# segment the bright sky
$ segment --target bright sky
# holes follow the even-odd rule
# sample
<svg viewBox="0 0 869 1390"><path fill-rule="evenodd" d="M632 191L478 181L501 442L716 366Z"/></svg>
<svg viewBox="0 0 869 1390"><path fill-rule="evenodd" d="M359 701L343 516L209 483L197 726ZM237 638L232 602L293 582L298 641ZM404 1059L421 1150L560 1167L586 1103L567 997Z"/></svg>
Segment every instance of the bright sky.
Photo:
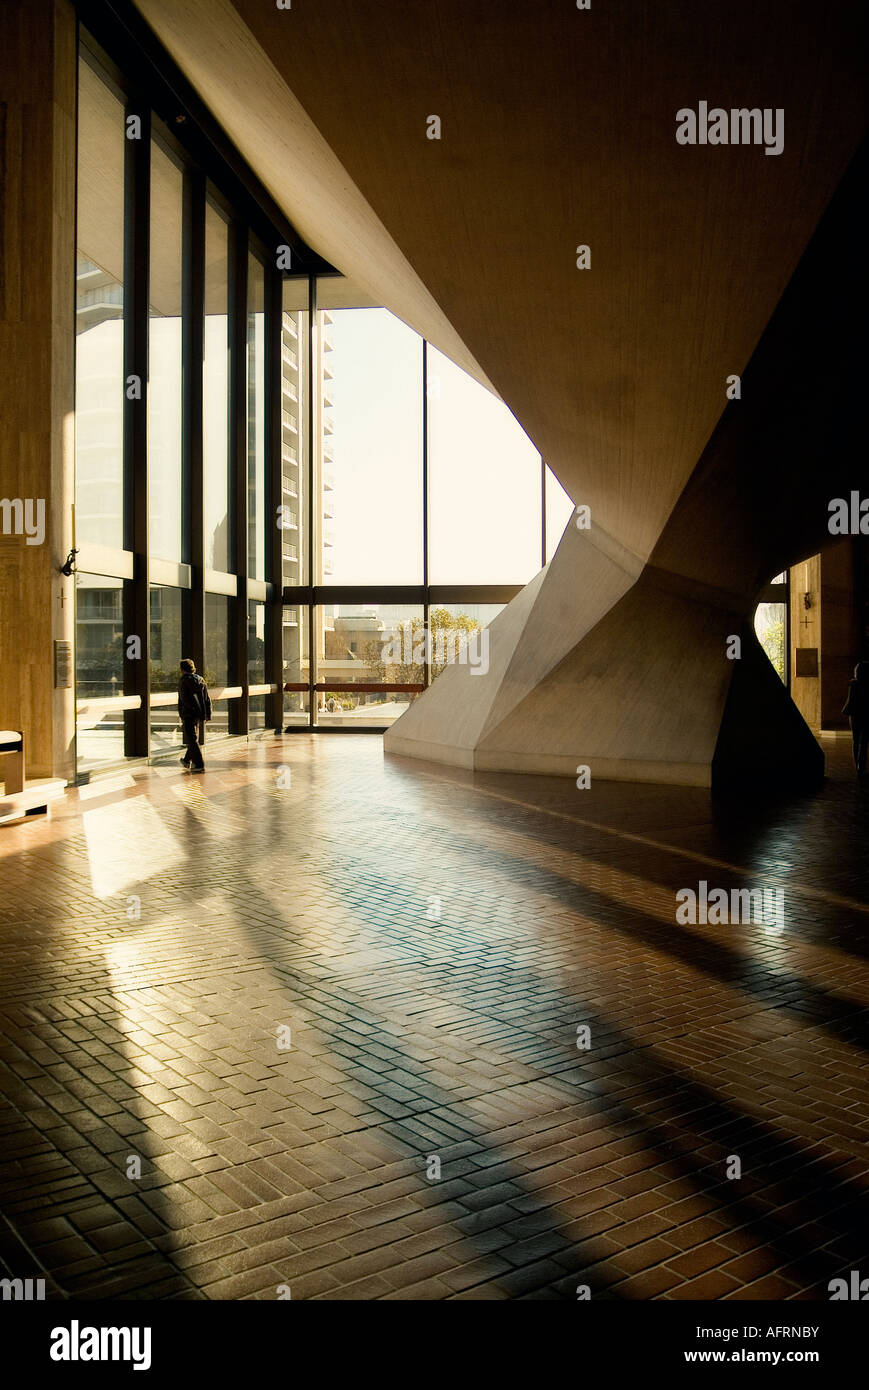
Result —
<svg viewBox="0 0 869 1390"><path fill-rule="evenodd" d="M422 491L421 484L422 340L385 309L335 310L330 328L333 412L334 489L334 538L332 583L419 583L422 579ZM429 346L430 581L434 583L523 583L540 569L540 456L506 406L440 353ZM553 477L546 494L549 537L561 536L573 506Z"/></svg>

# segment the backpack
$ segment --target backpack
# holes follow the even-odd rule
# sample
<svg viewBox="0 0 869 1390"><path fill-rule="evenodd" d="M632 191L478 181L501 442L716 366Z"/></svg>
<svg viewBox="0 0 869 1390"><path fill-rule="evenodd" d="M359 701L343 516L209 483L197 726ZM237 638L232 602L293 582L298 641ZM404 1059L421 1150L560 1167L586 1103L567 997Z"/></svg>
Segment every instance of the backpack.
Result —
<svg viewBox="0 0 869 1390"><path fill-rule="evenodd" d="M212 708L210 696L207 685L202 677L197 676L198 688L197 692L202 713L202 718L206 721L212 720Z"/></svg>

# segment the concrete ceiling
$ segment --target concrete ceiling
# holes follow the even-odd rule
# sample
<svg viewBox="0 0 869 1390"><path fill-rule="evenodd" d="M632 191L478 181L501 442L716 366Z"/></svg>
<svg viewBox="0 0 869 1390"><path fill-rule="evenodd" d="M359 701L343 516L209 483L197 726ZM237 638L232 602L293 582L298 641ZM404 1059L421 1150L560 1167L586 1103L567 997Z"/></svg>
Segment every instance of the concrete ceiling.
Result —
<svg viewBox="0 0 869 1390"><path fill-rule="evenodd" d="M468 369L486 377L507 402L574 500L589 503L597 526L645 560L726 405L725 378L742 372L864 130L861 6L844 0L735 0L718 6L689 0L643 0L580 11L568 0L295 0L288 11L262 0L137 0L139 8L304 237L356 281ZM676 111L703 102L722 107L784 108L784 151L771 157L759 146L679 146L676 141ZM441 116L442 139L426 139L426 117ZM591 270L577 270L575 247L591 247Z"/></svg>

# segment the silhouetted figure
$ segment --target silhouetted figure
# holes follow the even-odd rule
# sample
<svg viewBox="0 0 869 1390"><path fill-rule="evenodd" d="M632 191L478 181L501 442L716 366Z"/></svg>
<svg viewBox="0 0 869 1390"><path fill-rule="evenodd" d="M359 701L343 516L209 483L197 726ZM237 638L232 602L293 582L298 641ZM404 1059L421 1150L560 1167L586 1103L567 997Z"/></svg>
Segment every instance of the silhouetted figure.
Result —
<svg viewBox="0 0 869 1390"><path fill-rule="evenodd" d="M182 724L185 754L180 763L194 773L204 772L204 762L198 740L198 728L200 721L212 719L212 709L208 688L203 678L195 672L195 663L190 659L182 659L180 663L181 673L178 690L178 711Z"/></svg>
<svg viewBox="0 0 869 1390"><path fill-rule="evenodd" d="M854 761L858 777L862 778L866 776L869 747L869 661L860 661L854 669L854 678L849 684L848 696L842 712L849 716L853 742Z"/></svg>

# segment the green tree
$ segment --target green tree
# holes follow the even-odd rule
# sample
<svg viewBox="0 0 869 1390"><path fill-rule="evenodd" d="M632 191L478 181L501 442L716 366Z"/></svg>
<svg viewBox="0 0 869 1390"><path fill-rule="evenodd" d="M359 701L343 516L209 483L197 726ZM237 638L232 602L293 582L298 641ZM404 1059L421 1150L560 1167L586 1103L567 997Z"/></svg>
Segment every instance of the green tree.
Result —
<svg viewBox="0 0 869 1390"><path fill-rule="evenodd" d="M424 624L419 617L410 621L410 640L407 635L407 624L399 625L402 661L386 663L383 653L389 639L368 643L364 654L371 680L391 684L423 684L425 677L423 661L404 660L405 656L424 650ZM430 610L429 619L432 651L431 677L433 681L449 663L449 643L444 643L443 659L438 660L438 632L462 634L459 640L469 640L470 634L480 629L480 621L465 614L455 614L443 607ZM415 694L410 696L411 700L416 698Z"/></svg>

